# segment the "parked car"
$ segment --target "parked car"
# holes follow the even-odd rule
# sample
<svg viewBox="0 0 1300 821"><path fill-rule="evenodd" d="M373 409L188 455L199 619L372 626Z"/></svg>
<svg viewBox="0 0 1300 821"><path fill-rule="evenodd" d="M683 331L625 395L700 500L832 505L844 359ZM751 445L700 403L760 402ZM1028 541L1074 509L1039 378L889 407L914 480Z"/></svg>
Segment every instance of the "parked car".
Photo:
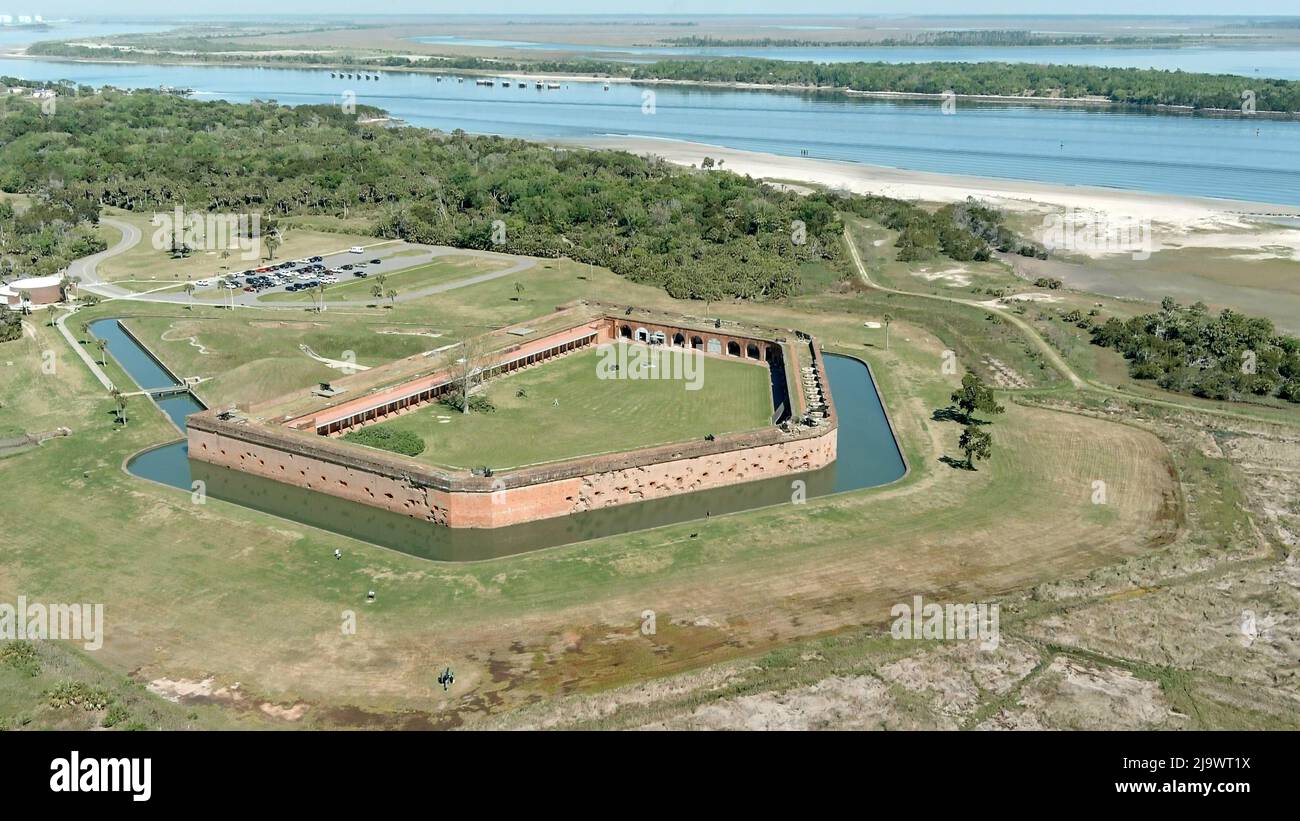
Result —
<svg viewBox="0 0 1300 821"><path fill-rule="evenodd" d="M196 287L209 287L212 285L212 281L208 279L201 279L194 282Z"/></svg>
<svg viewBox="0 0 1300 821"><path fill-rule="evenodd" d="M364 253L364 249L360 246L354 246L349 249L350 253L356 254L360 254Z"/></svg>
<svg viewBox="0 0 1300 821"><path fill-rule="evenodd" d="M381 260L377 258L375 259L371 259L369 262L372 264L380 264Z"/></svg>

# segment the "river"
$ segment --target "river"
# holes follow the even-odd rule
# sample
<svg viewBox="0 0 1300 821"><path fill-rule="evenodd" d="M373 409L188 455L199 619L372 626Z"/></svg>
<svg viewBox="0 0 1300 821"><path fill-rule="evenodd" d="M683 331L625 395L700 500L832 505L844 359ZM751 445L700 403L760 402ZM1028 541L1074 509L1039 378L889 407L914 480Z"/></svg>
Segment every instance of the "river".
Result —
<svg viewBox="0 0 1300 821"><path fill-rule="evenodd" d="M359 103L375 105L414 125L535 139L588 137L612 134L667 138L791 156L806 156L923 171L1300 205L1300 122L1181 116L1127 110L962 104L948 117L937 104L852 98L836 93L814 94L615 84L605 91L598 83L569 82L555 90L475 86L473 80L386 71L380 80L345 79L319 69L147 65L0 59L0 74L130 88L169 86L195 89L197 98L242 102L269 98L287 104L342 104L350 91Z"/></svg>

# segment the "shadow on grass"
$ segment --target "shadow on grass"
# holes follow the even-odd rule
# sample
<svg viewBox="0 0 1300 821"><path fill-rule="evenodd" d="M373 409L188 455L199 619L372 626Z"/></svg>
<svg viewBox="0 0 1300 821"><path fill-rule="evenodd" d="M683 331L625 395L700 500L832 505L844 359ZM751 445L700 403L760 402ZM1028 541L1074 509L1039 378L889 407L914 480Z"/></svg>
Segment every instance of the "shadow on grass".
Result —
<svg viewBox="0 0 1300 821"><path fill-rule="evenodd" d="M944 408L934 409L931 420L941 422L955 422L959 424L967 424L968 418L959 409L950 406Z"/></svg>
<svg viewBox="0 0 1300 821"><path fill-rule="evenodd" d="M975 471L976 469L973 465L962 459L958 459L947 455L940 457L939 461L947 465L951 468L970 471Z"/></svg>
<svg viewBox="0 0 1300 821"><path fill-rule="evenodd" d="M958 408L953 406L935 409L932 414L932 420L939 422L954 422L961 425L972 425L979 426L991 424L988 420L983 420L967 415Z"/></svg>

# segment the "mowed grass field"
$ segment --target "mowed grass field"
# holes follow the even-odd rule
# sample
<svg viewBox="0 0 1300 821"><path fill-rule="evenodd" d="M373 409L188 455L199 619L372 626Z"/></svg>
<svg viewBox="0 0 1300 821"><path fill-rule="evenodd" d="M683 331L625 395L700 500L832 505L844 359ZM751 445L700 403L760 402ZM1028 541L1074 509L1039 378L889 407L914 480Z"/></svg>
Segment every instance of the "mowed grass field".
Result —
<svg viewBox="0 0 1300 821"><path fill-rule="evenodd" d="M384 291L392 289L402 295L428 287L502 269L509 265L505 260L470 256L450 256L437 258L431 262L387 274L382 287ZM371 290L380 284L375 275L364 278L355 277L345 270L337 284L326 287L325 302L372 300L380 304L390 304L386 296L374 297ZM280 291L261 295L258 301L276 303L313 303L312 293L304 291L289 293Z"/></svg>
<svg viewBox="0 0 1300 821"><path fill-rule="evenodd" d="M337 322L284 318L247 311L234 312L197 308L193 310L165 307L162 315L143 315L126 319L126 325L148 343L151 350L184 377L199 377L205 381L195 391L208 402L237 403L270 400L292 389L339 377L340 371L309 357L299 346L305 345L322 357L345 360L349 357L360 366L369 366L430 350L439 344L437 339L419 335L383 333L393 326L378 321L379 317L343 317ZM99 309L106 316L118 315L121 303Z"/></svg>
<svg viewBox="0 0 1300 821"><path fill-rule="evenodd" d="M763 365L700 356L699 390L690 390L684 379L601 379L597 367L603 353L592 348L490 381L480 389L496 408L494 412L459 413L445 405L435 404L383 423L385 427L412 432L426 440L426 450L416 459L444 467L469 468L482 465L501 469L703 438L707 435L759 429L771 423L772 405L768 371Z"/></svg>
<svg viewBox="0 0 1300 821"><path fill-rule="evenodd" d="M950 468L939 458L957 455L958 425L933 419L961 376L944 372L945 351L956 350L962 364L984 317L897 309L898 300L847 291L770 304L714 304L710 313L734 320L811 330L829 350L861 355L871 364L912 470L895 485L586 542L504 559L465 564L433 563L211 499L197 505L189 494L133 478L121 469L130 454L175 437L175 431L145 397L132 398L127 428L112 425L112 402L51 328L0 348L0 428L71 427L74 433L3 461L0 491L13 518L0 554L0 600L103 601L107 620L104 648L93 654L70 647L96 664L160 688L197 687L199 723L220 704L226 721L283 726L459 726L533 699L645 679L769 649L794 638L888 621L890 606L915 594L963 602L1088 571L1159 543L1177 526L1178 493L1168 453L1155 436L1113 421L1007 403L1008 411L991 425L994 457L974 472ZM525 274L527 291L517 303L509 277L394 308L305 314L301 325L261 314L108 302L70 323L99 316L129 316L144 337L181 373L207 360L177 323L195 322L197 340L227 359L211 372L243 368L272 394L316 381L287 367L300 341L327 334L366 357L384 355L390 329L437 330L446 340L410 337L418 348L533 317L577 296L703 314L704 309L597 269L550 261ZM247 380L207 382L199 389L211 403L232 401L247 390ZM888 352L862 323L887 310L896 315ZM977 343L1009 361L1019 343L992 333ZM457 684L445 694L434 679L447 664L456 670ZM41 373L41 351L60 351L55 374ZM641 613L657 612L657 634L640 633ZM1092 505L1093 482L1107 481L1107 505ZM344 611L357 613L356 634L340 631Z"/></svg>

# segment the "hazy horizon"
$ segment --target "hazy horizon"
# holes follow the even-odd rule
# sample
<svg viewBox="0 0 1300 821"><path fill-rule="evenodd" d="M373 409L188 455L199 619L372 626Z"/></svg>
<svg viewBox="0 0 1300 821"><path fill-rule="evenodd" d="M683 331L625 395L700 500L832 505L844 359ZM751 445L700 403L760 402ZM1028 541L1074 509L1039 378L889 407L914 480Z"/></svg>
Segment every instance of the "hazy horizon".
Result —
<svg viewBox="0 0 1300 821"><path fill-rule="evenodd" d="M280 0L268 3L257 0L192 0L180 14L172 5L150 0L116 0L112 13L106 13L102 3L85 0L65 0L46 3L24 0L21 7L0 3L0 14L39 14L50 20L65 17L100 19L152 16L161 19L255 15L336 16L356 19L404 16L532 16L574 15L616 17L785 16L895 17L900 18L930 16L963 17L1023 16L1073 18L1102 17L1200 17L1297 16L1293 0L1246 0L1226 12L1222 3L1209 0L1187 0L1171 10L1169 2L1126 2L1122 0L1097 0L1088 12L1060 13L1058 4L1028 0L985 0L977 13L970 10L970 0L919 0L903 13L892 3L843 0L814 0L792 9L790 0L651 0L636 10L612 10L604 0L561 0L540 3L527 0L481 0L473 12L467 12L463 3L446 0L391 0L381 13L358 13L354 2L343 0Z"/></svg>

